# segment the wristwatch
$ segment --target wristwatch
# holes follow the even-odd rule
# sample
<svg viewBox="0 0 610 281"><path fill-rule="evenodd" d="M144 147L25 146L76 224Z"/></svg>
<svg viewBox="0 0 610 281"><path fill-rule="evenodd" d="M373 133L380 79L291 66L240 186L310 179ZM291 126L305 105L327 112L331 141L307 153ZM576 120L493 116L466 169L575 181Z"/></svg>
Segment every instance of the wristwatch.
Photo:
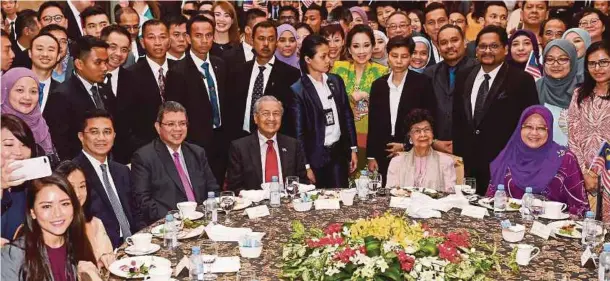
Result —
<svg viewBox="0 0 610 281"><path fill-rule="evenodd" d="M358 153L358 148L356 147L352 148L351 147L351 151L355 153Z"/></svg>

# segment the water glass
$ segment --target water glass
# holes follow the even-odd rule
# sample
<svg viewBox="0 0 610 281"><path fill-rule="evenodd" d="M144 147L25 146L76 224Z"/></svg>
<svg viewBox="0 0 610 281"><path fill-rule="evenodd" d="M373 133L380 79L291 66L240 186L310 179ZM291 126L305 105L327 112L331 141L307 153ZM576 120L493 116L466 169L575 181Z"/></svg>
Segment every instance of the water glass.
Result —
<svg viewBox="0 0 610 281"><path fill-rule="evenodd" d="M476 178L470 177L465 177L464 180L464 185L472 187L470 188L476 192Z"/></svg>
<svg viewBox="0 0 610 281"><path fill-rule="evenodd" d="M229 224L233 221L230 220L230 214L231 210L235 207L236 203L236 200L235 195L233 191L224 191L220 193L220 207L225 211L226 215L225 220L225 224Z"/></svg>
<svg viewBox="0 0 610 281"><path fill-rule="evenodd" d="M531 204L530 213L533 217L534 220L537 220L539 216L544 214L544 206L546 199L546 197L542 195L537 194L533 194L533 199Z"/></svg>
<svg viewBox="0 0 610 281"><path fill-rule="evenodd" d="M370 196L370 200L369 201L370 203L374 203L377 202L376 195L377 192L379 187L380 187L381 183L376 180L370 180L368 183L368 192Z"/></svg>
<svg viewBox="0 0 610 281"><path fill-rule="evenodd" d="M169 212L168 210L168 215L172 215L176 224L176 231L178 232L182 230L183 228L182 214L181 213L179 210L170 210Z"/></svg>
<svg viewBox="0 0 610 281"><path fill-rule="evenodd" d="M584 238L584 243L590 248L593 253L598 253L595 248L603 242L604 235L604 225L602 221L595 220L591 220L587 222L587 227L583 228L583 232L582 234Z"/></svg>
<svg viewBox="0 0 610 281"><path fill-rule="evenodd" d="M290 198L293 199L298 192L299 184L299 177L297 176L287 176L285 182L284 182L287 193Z"/></svg>
<svg viewBox="0 0 610 281"><path fill-rule="evenodd" d="M200 246L201 252L201 259L204 265L204 277L203 275L204 280L214 280L218 277L214 274L212 274L212 265L216 260L218 256L218 244L211 240L204 240Z"/></svg>

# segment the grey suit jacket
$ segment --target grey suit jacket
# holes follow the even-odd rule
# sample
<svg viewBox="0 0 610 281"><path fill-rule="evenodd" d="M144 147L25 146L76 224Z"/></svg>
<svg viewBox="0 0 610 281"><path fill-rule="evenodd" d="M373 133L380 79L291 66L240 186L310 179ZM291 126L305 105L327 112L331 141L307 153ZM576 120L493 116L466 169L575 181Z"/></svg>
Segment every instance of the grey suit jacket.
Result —
<svg viewBox="0 0 610 281"><path fill-rule="evenodd" d="M22 281L23 279L20 273L22 267L25 263L25 242L23 237L21 237L11 243L6 245L2 247L1 252L1 260L2 268L0 278L2 280ZM49 263L47 254L46 249L43 249L43 259L47 261L44 265L48 267ZM73 276L76 276L77 271L76 266L72 265ZM53 275L51 273L51 280L48 281L54 281ZM51 272L51 268L47 268L48 272Z"/></svg>

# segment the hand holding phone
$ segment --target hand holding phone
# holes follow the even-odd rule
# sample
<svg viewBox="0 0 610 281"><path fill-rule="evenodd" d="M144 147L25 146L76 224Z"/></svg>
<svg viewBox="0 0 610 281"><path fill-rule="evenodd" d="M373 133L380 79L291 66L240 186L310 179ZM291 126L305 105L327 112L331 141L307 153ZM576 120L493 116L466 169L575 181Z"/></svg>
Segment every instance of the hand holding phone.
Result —
<svg viewBox="0 0 610 281"><path fill-rule="evenodd" d="M17 178L24 181L36 179L46 177L51 175L52 171L50 166L50 162L47 156L40 156L42 157L30 158L31 159L18 160L10 164L9 167L15 167L16 164L20 167L11 172L11 177Z"/></svg>

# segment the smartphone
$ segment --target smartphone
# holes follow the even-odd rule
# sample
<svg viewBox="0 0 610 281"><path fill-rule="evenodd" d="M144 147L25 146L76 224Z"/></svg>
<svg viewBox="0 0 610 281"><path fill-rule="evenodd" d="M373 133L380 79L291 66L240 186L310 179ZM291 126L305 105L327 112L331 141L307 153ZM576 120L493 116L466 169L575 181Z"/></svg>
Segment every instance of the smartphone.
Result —
<svg viewBox="0 0 610 281"><path fill-rule="evenodd" d="M47 156L38 157L22 160L17 160L10 165L20 164L21 167L11 173L16 176L23 176L22 180L31 180L46 177L51 175L52 173L50 162Z"/></svg>

